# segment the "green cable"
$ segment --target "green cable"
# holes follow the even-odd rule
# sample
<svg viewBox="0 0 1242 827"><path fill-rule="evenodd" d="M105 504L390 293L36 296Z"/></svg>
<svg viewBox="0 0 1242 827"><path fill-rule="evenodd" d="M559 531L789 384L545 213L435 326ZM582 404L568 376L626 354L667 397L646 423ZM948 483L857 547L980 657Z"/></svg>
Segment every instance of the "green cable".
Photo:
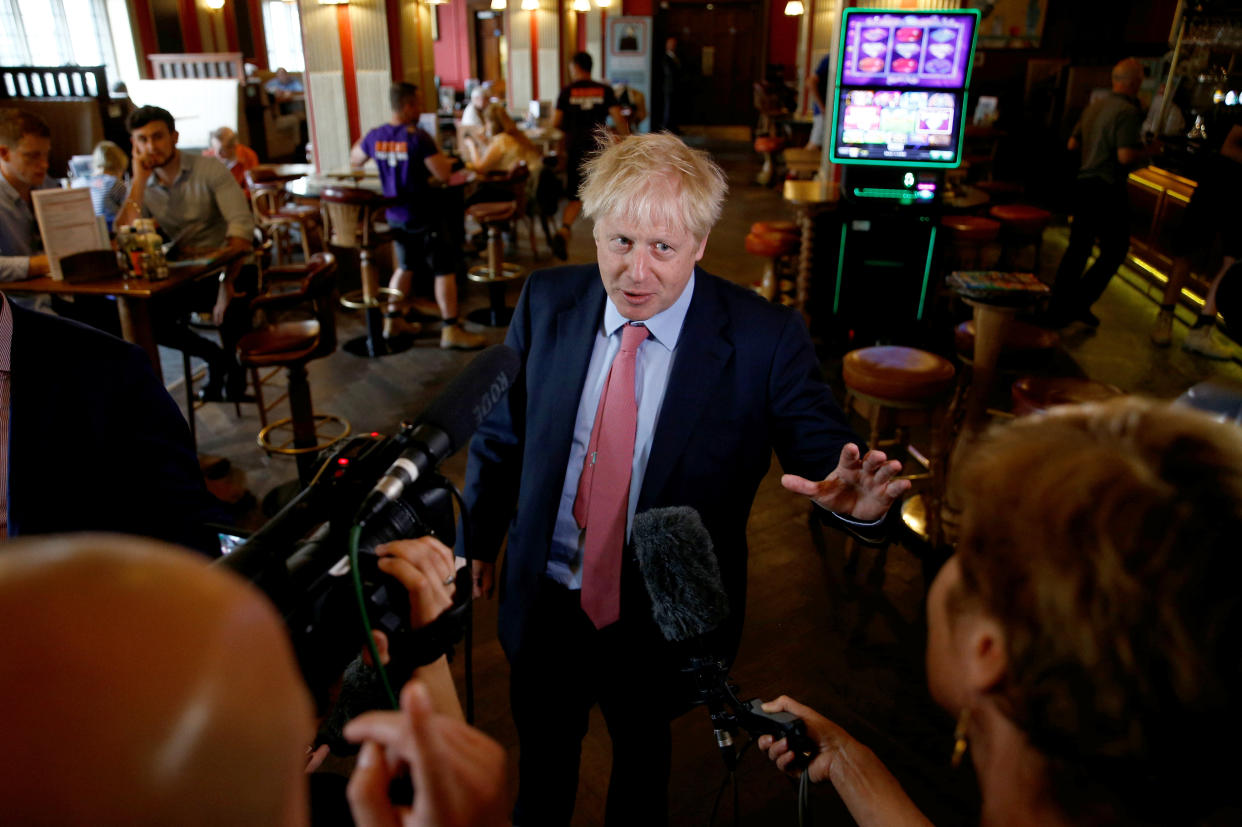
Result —
<svg viewBox="0 0 1242 827"><path fill-rule="evenodd" d="M367 613L359 562L359 545L362 526L354 523L349 533L349 548L351 571L362 624L365 631L365 639L375 669L378 673L387 697L393 709L399 709L399 702L391 686L376 645Z"/></svg>

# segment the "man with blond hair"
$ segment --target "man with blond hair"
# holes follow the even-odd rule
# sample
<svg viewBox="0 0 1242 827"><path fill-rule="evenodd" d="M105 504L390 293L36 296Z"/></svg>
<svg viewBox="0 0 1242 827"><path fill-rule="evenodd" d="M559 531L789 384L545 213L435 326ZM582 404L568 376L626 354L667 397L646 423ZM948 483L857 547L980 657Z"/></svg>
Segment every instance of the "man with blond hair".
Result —
<svg viewBox="0 0 1242 827"><path fill-rule="evenodd" d="M799 315L699 269L710 231L719 218L727 187L724 174L709 157L668 134L648 134L615 143L587 162L581 194L586 215L593 220L598 263L535 272L524 287L506 341L523 358L520 378L479 429L471 445L467 487L477 591L491 592L495 557L509 527L500 614L500 638L511 665L511 702L521 744L516 825L567 825L574 809L580 747L592 705L599 702L614 744L606 823L651 825L666 823L671 718L681 702L672 689L679 665L656 629L633 555L624 552L634 514L658 507L686 505L697 510L710 534L732 611L721 633L721 655L731 656L740 637L746 578L746 523L755 493L775 450L787 472L783 485L873 531L909 483L894 479L901 465L874 451L864 456L819 372L812 344Z"/></svg>

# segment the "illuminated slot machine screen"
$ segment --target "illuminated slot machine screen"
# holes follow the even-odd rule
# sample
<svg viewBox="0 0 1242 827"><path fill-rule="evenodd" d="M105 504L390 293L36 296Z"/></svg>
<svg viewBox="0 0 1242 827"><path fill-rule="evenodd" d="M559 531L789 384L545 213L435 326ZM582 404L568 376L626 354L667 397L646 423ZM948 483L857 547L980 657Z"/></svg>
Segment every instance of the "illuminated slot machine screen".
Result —
<svg viewBox="0 0 1242 827"><path fill-rule="evenodd" d="M929 12L889 12L866 9L846 9L844 17L838 67L831 150L831 161L842 164L890 164L955 167L960 163L966 96L972 65L978 14L977 10Z"/></svg>

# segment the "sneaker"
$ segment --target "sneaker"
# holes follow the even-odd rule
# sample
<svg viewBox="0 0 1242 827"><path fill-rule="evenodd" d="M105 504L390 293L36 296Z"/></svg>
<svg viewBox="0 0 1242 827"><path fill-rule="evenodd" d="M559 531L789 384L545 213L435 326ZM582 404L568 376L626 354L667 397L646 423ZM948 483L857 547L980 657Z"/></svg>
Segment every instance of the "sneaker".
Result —
<svg viewBox="0 0 1242 827"><path fill-rule="evenodd" d="M569 230L563 226L550 240L550 245L554 254L558 258L565 262L568 258L568 250L567 245L569 237Z"/></svg>
<svg viewBox="0 0 1242 827"><path fill-rule="evenodd" d="M444 349L452 349L471 350L483 347L486 343L486 338L480 334L469 332L459 325L450 325L443 328L441 334L440 347Z"/></svg>
<svg viewBox="0 0 1242 827"><path fill-rule="evenodd" d="M421 323L407 321L399 315L395 316L385 317L383 325L383 337L386 339L399 337L404 335L415 336L422 332L422 327Z"/></svg>
<svg viewBox="0 0 1242 827"><path fill-rule="evenodd" d="M1225 361L1233 359L1233 352L1230 347L1213 338L1211 325L1193 329L1187 333L1182 345L1183 350L1211 359Z"/></svg>
<svg viewBox="0 0 1242 827"><path fill-rule="evenodd" d="M1155 323L1149 335L1152 343L1159 347L1166 347L1170 345L1172 336L1172 327L1174 315L1173 311L1169 310L1160 310L1156 318Z"/></svg>

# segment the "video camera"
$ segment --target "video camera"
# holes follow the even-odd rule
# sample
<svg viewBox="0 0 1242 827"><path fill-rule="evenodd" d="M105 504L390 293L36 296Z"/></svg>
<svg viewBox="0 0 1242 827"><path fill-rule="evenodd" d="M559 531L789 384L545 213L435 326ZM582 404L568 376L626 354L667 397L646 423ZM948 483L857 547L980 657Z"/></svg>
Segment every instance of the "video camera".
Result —
<svg viewBox="0 0 1242 827"><path fill-rule="evenodd" d="M326 707L328 691L369 641L366 628L381 630L388 636L391 659L387 670L398 687L415 668L438 659L460 639L472 592L470 565L458 569L454 605L431 624L412 631L408 591L400 582L379 570L375 547L390 541L432 535L452 548L457 536L451 483L435 471L441 462L463 446L516 378L519 360L514 350L498 344L481 354L446 388L417 423L403 423L399 433L389 437L374 433L351 438L322 463L310 484L255 534L217 563L248 578L265 593L284 617L303 677L321 709ZM350 548L356 532L359 577L354 577Z"/></svg>

